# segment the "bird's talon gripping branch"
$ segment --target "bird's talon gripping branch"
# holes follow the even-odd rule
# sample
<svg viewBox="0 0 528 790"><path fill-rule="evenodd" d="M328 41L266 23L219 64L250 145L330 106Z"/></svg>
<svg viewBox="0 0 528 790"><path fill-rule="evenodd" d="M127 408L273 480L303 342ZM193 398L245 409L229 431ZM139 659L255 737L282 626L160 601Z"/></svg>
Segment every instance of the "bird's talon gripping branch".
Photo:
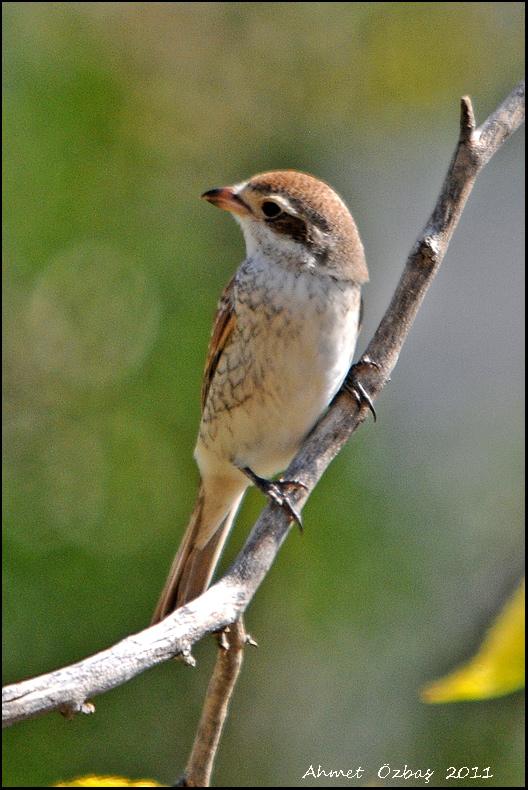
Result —
<svg viewBox="0 0 528 790"><path fill-rule="evenodd" d="M364 365L376 368L377 370L381 369L379 364L373 360L366 354L364 354L361 358L357 364L357 366L361 366Z"/></svg>
<svg viewBox="0 0 528 790"><path fill-rule="evenodd" d="M301 531L303 528L301 516L290 500L286 487L294 486L306 488L304 484L293 481L289 481L281 480L273 482L256 475L248 466L240 469L253 483L253 484L273 502L284 508L298 525Z"/></svg>
<svg viewBox="0 0 528 790"><path fill-rule="evenodd" d="M377 415L371 398L361 383L356 380L345 382L345 388L355 399L360 408L364 405L366 405L372 413L374 421L377 421Z"/></svg>
<svg viewBox="0 0 528 790"><path fill-rule="evenodd" d="M372 413L374 421L378 420L372 399L364 387L358 380L355 371L364 366L373 367L379 370L381 366L365 354L350 370L346 378L343 386L345 390L353 396L357 403L359 408L366 405Z"/></svg>
<svg viewBox="0 0 528 790"><path fill-rule="evenodd" d="M302 482L297 480L285 479L281 477L279 479L279 483L292 486L294 488L301 488L308 492L308 486L307 486L303 483Z"/></svg>

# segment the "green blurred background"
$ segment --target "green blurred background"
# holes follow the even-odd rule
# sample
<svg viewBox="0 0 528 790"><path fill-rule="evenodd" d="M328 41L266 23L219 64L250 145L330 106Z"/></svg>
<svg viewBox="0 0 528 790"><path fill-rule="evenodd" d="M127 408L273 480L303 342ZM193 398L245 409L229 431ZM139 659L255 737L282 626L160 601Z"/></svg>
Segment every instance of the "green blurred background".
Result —
<svg viewBox="0 0 528 790"><path fill-rule="evenodd" d="M479 122L506 97L523 73L524 3L10 3L4 3L4 684L79 660L146 626L195 499L197 474L192 455L198 423L201 377L212 318L220 292L244 254L242 235L230 218L199 199L201 192L277 167L306 170L332 184L351 207L365 245L372 282L364 290L366 317L358 352L364 348L383 314L411 244L429 215L456 142L460 95L471 95ZM424 781L379 781L380 766L435 770L430 786L444 786L448 766L491 767L492 780L459 780L457 786L518 786L523 784L523 695L517 694L493 701L430 707L418 701L421 686L468 658L522 573L523 347L523 135L518 132L480 175L438 277L426 298L390 384L378 399L378 424L368 421L329 470L304 511L305 534L293 531L247 614L246 625L261 647L248 651L213 777L217 786L342 786L343 780L301 779L309 768L365 768L363 784L414 786ZM216 648L209 638L197 646L195 671L172 661L95 700L97 715L67 723L57 713L18 725L4 733L4 786L44 786L85 773L108 773L173 782L186 763ZM262 496L250 491L223 560L226 568L264 504Z"/></svg>

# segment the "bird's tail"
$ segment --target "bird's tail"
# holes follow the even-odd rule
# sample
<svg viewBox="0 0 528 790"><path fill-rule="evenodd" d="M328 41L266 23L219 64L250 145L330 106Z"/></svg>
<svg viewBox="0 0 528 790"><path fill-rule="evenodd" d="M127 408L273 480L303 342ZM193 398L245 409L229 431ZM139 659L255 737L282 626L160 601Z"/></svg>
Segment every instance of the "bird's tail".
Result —
<svg viewBox="0 0 528 790"><path fill-rule="evenodd" d="M172 564L168 577L153 615L152 624L157 623L173 611L202 594L206 589L209 583L244 493L244 489L222 508L220 516L216 515L211 524L211 514L206 514L204 487L201 482L193 513L181 544Z"/></svg>

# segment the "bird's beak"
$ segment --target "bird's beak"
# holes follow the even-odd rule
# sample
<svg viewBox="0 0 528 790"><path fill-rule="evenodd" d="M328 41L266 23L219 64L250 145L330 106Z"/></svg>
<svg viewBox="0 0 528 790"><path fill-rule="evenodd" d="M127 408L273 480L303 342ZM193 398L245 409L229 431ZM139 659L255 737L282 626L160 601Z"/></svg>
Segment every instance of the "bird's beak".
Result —
<svg viewBox="0 0 528 790"><path fill-rule="evenodd" d="M251 213L250 209L242 199L238 195L235 187L224 187L222 188L216 188L205 192L202 197L217 207L230 211L241 216L245 216Z"/></svg>

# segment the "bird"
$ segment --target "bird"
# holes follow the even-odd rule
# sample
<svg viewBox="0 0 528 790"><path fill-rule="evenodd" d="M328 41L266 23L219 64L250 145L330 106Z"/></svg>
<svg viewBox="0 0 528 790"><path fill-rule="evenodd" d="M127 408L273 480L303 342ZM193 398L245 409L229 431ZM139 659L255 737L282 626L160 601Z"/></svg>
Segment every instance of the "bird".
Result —
<svg viewBox="0 0 528 790"><path fill-rule="evenodd" d="M247 254L221 295L215 315L207 354L202 388L200 425L194 456L201 474L196 503L153 616L153 624L206 591L246 490L252 483L289 510L292 519L301 521L280 482L271 479L285 469L342 386L350 369L362 318L361 286L369 280L364 251L354 219L341 197L325 182L295 169L260 173L236 185L208 190L201 196L212 205L230 212L242 228Z"/></svg>

